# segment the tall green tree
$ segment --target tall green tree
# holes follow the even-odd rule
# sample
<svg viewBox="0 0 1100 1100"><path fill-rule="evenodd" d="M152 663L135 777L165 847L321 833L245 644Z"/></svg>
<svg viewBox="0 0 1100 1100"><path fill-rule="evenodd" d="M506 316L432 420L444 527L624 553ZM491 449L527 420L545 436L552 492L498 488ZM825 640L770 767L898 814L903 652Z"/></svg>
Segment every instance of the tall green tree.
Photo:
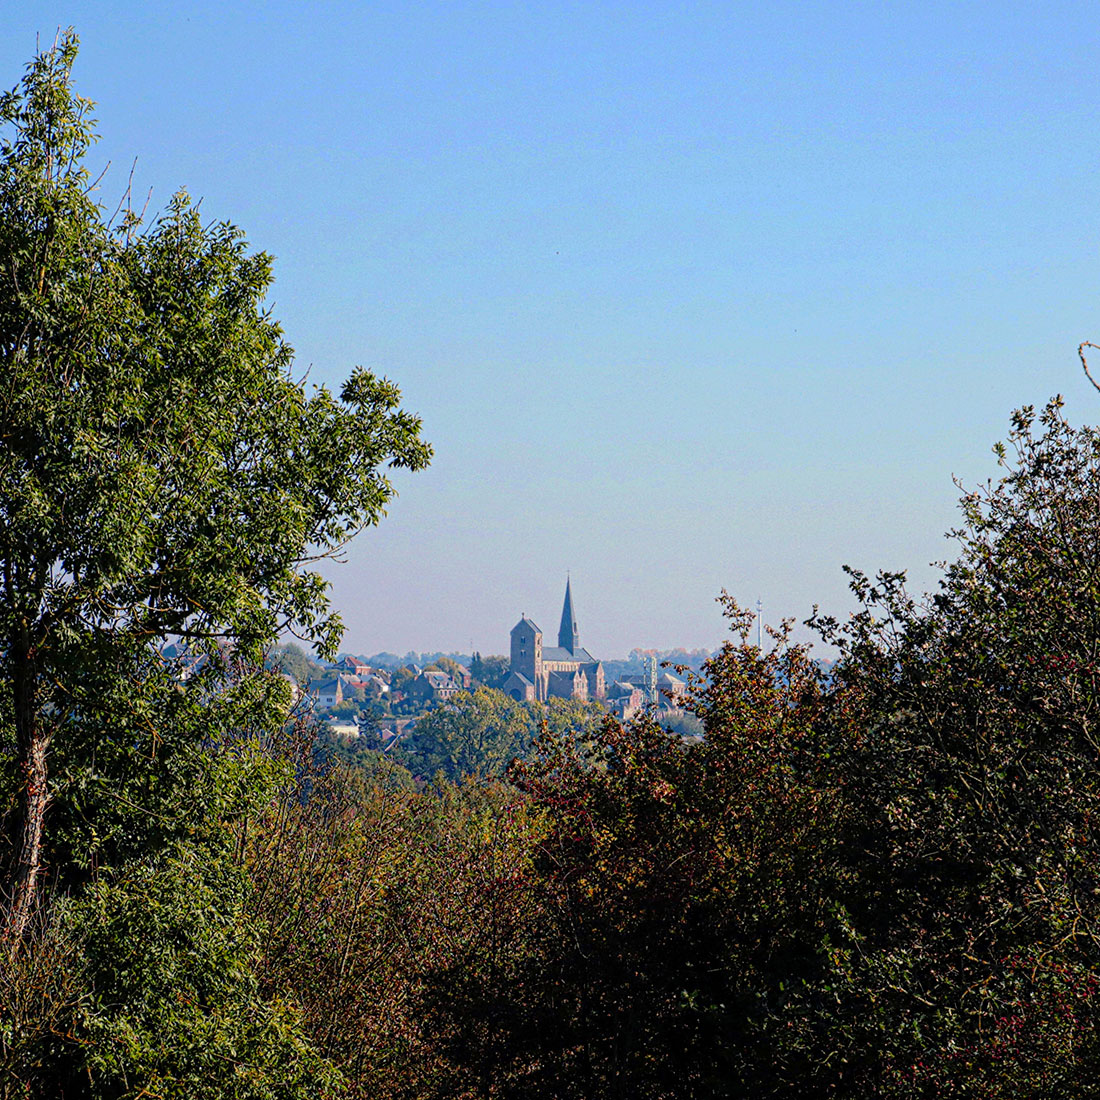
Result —
<svg viewBox="0 0 1100 1100"><path fill-rule="evenodd" d="M379 519L394 493L386 467L422 468L431 457L417 419L400 409L398 388L358 367L337 396L322 387L309 391L291 376L292 351L263 303L272 278L270 256L250 251L240 230L229 224L205 224L183 192L148 228L124 204L114 216L97 203L85 157L95 137L90 103L72 90L77 41L70 32L32 61L19 85L0 99L0 558L0 676L3 682L2 726L15 745L7 782L16 806L7 818L9 852L2 885L11 899L8 933L19 938L26 929L42 874L44 836L52 789L48 762L99 705L102 673L173 638L214 660L227 639L238 657L255 659L281 628L294 631L331 656L341 631L321 578L309 565Z"/></svg>

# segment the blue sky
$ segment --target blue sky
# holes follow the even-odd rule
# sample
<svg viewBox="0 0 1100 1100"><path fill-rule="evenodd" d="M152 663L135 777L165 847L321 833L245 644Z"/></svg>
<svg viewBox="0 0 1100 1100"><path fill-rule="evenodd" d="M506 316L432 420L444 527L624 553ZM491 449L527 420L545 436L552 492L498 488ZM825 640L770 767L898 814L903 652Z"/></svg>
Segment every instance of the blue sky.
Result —
<svg viewBox="0 0 1100 1100"><path fill-rule="evenodd" d="M841 565L909 570L917 587L931 586L955 516L953 474L970 485L997 472L989 447L1005 434L1011 408L1064 392L1071 420L1096 419L1100 400L1079 374L1076 344L1100 337L1097 49L1100 29L1094 5L794 3L734 4L27 3L2 16L0 84L13 86L36 43L71 23L82 37L77 89L98 102L104 202L116 199L136 156L135 185L158 208L185 186L211 219L231 219L276 260L273 306L311 379L335 386L359 362L397 380L437 451L432 470L400 480L401 497L330 574L351 650L503 649L521 611L554 631L567 569L572 571L582 643L599 656L618 656L634 646L715 645L724 633L714 598L723 587L748 604L763 599L767 617L852 608Z"/></svg>

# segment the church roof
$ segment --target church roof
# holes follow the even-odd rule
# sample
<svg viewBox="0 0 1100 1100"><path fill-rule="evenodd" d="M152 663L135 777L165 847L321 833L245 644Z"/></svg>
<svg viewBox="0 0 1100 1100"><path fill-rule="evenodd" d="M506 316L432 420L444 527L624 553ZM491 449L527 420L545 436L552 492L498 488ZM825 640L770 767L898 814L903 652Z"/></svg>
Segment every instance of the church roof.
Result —
<svg viewBox="0 0 1100 1100"><path fill-rule="evenodd" d="M558 646L575 653L579 646L579 633L572 601L570 581L568 577L558 638Z"/></svg>
<svg viewBox="0 0 1100 1100"><path fill-rule="evenodd" d="M518 630L525 627L536 633L542 633L539 627L530 619L524 615L512 630L511 633L514 633Z"/></svg>
<svg viewBox="0 0 1100 1100"><path fill-rule="evenodd" d="M579 673L579 671L555 671L549 673L549 680L553 683L571 683Z"/></svg>
<svg viewBox="0 0 1100 1100"><path fill-rule="evenodd" d="M563 661L576 662L581 665L596 664L600 663L586 650L579 648L574 651L558 646L550 647L544 646L542 651L543 661Z"/></svg>
<svg viewBox="0 0 1100 1100"><path fill-rule="evenodd" d="M619 681L608 685L606 690L609 698L613 698L628 697L638 690L633 684L623 681Z"/></svg>

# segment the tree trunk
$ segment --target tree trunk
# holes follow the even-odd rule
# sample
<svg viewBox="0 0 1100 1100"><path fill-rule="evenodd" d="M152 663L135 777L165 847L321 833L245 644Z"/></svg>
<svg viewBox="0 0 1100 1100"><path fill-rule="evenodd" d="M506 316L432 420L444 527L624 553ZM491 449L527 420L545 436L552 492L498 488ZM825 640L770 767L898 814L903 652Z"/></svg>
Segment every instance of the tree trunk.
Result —
<svg viewBox="0 0 1100 1100"><path fill-rule="evenodd" d="M50 740L49 731L38 726L35 704L36 672L32 649L23 637L13 662L13 686L16 735L21 776L20 807L20 822L16 860L9 882L10 906L5 937L11 941L21 941L33 914L38 892L45 817L49 799L47 754Z"/></svg>

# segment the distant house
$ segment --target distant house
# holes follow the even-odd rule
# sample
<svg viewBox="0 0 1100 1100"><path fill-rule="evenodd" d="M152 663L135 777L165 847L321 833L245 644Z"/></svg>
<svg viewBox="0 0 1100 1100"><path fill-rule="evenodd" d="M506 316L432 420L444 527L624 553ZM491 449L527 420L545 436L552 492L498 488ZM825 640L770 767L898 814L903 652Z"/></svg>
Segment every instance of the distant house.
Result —
<svg viewBox="0 0 1100 1100"><path fill-rule="evenodd" d="M655 682L660 705L666 708L678 708L682 706L686 696L686 685L685 681L665 671L660 674Z"/></svg>
<svg viewBox="0 0 1100 1100"><path fill-rule="evenodd" d="M329 721L328 728L332 734L345 740L356 740L360 738L361 734L359 727L356 723Z"/></svg>
<svg viewBox="0 0 1100 1100"><path fill-rule="evenodd" d="M647 700L646 694L642 689L627 681L617 681L607 687L607 705L611 713L623 721L627 721L644 708Z"/></svg>
<svg viewBox="0 0 1100 1100"><path fill-rule="evenodd" d="M368 698L377 699L390 692L390 684L380 676L375 673L363 679L362 684Z"/></svg>
<svg viewBox="0 0 1100 1100"><path fill-rule="evenodd" d="M311 686L309 694L315 705L322 709L329 709L338 705L344 701L343 685L341 679L337 677Z"/></svg>
<svg viewBox="0 0 1100 1100"><path fill-rule="evenodd" d="M628 720L651 703L649 691L629 680L624 679L610 684L607 689L607 704L612 713L624 721ZM679 712L685 701L687 686L684 680L664 671L655 681L657 698L656 707L663 712Z"/></svg>
<svg viewBox="0 0 1100 1100"><path fill-rule="evenodd" d="M367 698L376 700L390 691L390 687L386 678L373 671L365 674L348 672L339 665L332 670L336 675L332 678L340 683L344 701L357 697L355 692L362 691Z"/></svg>
<svg viewBox="0 0 1100 1100"><path fill-rule="evenodd" d="M365 689L367 683L367 679L358 675L344 672L339 672L336 677L340 682L346 698L357 689Z"/></svg>
<svg viewBox="0 0 1100 1100"><path fill-rule="evenodd" d="M350 656L345 656L340 660L336 666L337 669L348 672L357 677L369 677L375 670L370 666L356 657Z"/></svg>
<svg viewBox="0 0 1100 1100"><path fill-rule="evenodd" d="M448 700L464 689L447 673L437 670L427 670L422 672L406 686L405 695L410 700L423 706Z"/></svg>

